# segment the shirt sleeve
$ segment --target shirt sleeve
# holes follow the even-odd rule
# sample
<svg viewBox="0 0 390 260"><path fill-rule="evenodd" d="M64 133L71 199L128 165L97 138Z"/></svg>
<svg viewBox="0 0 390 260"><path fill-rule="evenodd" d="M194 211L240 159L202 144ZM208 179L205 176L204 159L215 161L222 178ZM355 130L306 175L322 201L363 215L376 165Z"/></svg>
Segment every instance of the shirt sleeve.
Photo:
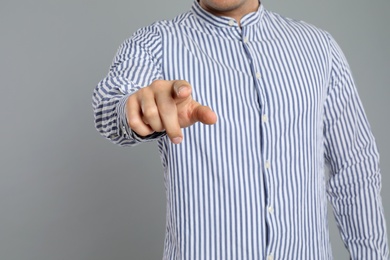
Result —
<svg viewBox="0 0 390 260"><path fill-rule="evenodd" d="M162 43L161 36L157 27L152 25L139 30L130 38L123 43L119 48L111 66L108 75L101 81L97 85L93 93L93 106L95 121L95 127L102 135L114 143L123 146L133 146L142 142L152 141L166 135L165 131L163 132L156 132L143 138L129 128L125 111L125 105L128 97L141 88L149 85L155 80L163 78L161 69Z"/></svg>
<svg viewBox="0 0 390 260"><path fill-rule="evenodd" d="M381 176L379 166L379 156L374 137L372 133L354 83L349 66L341 50L333 38L329 35L330 43L330 57L331 55L329 86L324 108L325 118L324 124L325 146L325 157L330 166L331 171L330 178L327 184L327 194L332 205L341 236L350 254L352 259L388 259L388 246L383 206L380 194L381 182Z"/></svg>

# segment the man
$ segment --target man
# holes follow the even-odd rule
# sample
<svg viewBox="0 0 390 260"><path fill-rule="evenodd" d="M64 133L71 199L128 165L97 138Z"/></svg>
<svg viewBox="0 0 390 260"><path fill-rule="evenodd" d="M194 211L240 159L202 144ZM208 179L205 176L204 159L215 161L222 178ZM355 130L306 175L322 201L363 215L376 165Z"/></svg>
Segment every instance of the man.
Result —
<svg viewBox="0 0 390 260"><path fill-rule="evenodd" d="M166 190L168 203L164 259L332 259L327 221L327 198L331 201L342 238L353 259L388 259L387 237L380 192L379 155L345 58L337 44L329 34L306 23L286 18L265 9L258 0L200 0L194 2L191 10L170 21L161 21L139 30L121 46L106 78L99 83L93 97L96 127L106 137L118 145L131 146L143 142L157 140L165 173ZM326 183L324 166L327 161L333 172Z"/></svg>

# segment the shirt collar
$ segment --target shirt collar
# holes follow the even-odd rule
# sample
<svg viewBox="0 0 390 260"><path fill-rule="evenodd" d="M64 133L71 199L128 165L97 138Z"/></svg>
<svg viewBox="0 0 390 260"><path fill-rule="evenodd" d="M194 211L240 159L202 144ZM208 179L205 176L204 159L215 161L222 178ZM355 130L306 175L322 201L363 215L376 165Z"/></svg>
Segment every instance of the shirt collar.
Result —
<svg viewBox="0 0 390 260"><path fill-rule="evenodd" d="M213 26L225 28L228 27L237 27L238 25L237 21L230 17L224 16L217 16L203 9L199 4L198 0L194 0L192 7L192 11L198 19L209 24ZM257 11L253 12L246 15L241 19L241 27L246 27L258 23L260 20L264 11L263 5L259 0L260 5Z"/></svg>

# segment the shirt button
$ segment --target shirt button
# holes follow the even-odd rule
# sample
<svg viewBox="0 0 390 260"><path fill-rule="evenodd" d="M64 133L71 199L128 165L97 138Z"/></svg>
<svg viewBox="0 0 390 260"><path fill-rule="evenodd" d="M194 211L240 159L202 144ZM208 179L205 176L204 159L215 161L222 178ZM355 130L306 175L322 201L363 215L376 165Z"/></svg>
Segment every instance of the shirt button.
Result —
<svg viewBox="0 0 390 260"><path fill-rule="evenodd" d="M268 121L268 119L267 115L264 114L262 117L262 121L265 123L269 122Z"/></svg>
<svg viewBox="0 0 390 260"><path fill-rule="evenodd" d="M228 26L233 26L234 24L234 20L232 18L231 20L229 20L228 24L230 25Z"/></svg>
<svg viewBox="0 0 390 260"><path fill-rule="evenodd" d="M275 213L274 212L274 208L271 206L268 207L268 212L271 214Z"/></svg>
<svg viewBox="0 0 390 260"><path fill-rule="evenodd" d="M265 166L268 170L270 167L270 162L268 161L266 161Z"/></svg>
<svg viewBox="0 0 390 260"><path fill-rule="evenodd" d="M248 43L248 38L246 37L244 37L243 41L245 42L243 43Z"/></svg>
<svg viewBox="0 0 390 260"><path fill-rule="evenodd" d="M261 75L258 71L256 74L256 78L259 79L261 78Z"/></svg>
<svg viewBox="0 0 390 260"><path fill-rule="evenodd" d="M274 260L274 259L273 255L269 255L267 258L267 260Z"/></svg>

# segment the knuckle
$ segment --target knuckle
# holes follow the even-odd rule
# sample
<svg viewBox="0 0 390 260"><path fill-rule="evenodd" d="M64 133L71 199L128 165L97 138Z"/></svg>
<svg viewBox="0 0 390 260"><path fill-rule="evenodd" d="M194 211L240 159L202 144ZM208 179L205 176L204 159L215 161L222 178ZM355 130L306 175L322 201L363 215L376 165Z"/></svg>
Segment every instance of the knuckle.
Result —
<svg viewBox="0 0 390 260"><path fill-rule="evenodd" d="M162 84L166 81L165 80L159 79L155 80L151 83L154 84L158 84L156 85Z"/></svg>
<svg viewBox="0 0 390 260"><path fill-rule="evenodd" d="M139 127L141 123L141 119L140 121L139 118L133 117L130 116L127 121L128 121L128 124L131 129L135 129Z"/></svg>
<svg viewBox="0 0 390 260"><path fill-rule="evenodd" d="M159 113L157 108L155 107L147 107L143 113L144 116L149 119L150 118L155 118L159 116Z"/></svg>
<svg viewBox="0 0 390 260"><path fill-rule="evenodd" d="M142 99L143 98L146 96L148 92L148 88L146 87L140 89L136 92L138 96L138 97Z"/></svg>
<svg viewBox="0 0 390 260"><path fill-rule="evenodd" d="M159 95L166 96L166 94L172 92L173 87L172 82L174 81L160 80L155 80L150 86L151 89L156 96Z"/></svg>
<svg viewBox="0 0 390 260"><path fill-rule="evenodd" d="M141 88L139 89L134 93L137 95L142 95L142 94L145 90L145 88Z"/></svg>
<svg viewBox="0 0 390 260"><path fill-rule="evenodd" d="M137 98L138 97L136 97L138 93L137 93L138 91L134 93L129 96L127 100L127 104L132 104L132 103L136 102Z"/></svg>
<svg viewBox="0 0 390 260"><path fill-rule="evenodd" d="M158 79L160 80L154 80L149 86L154 89L159 87L165 83L165 81L163 80Z"/></svg>

